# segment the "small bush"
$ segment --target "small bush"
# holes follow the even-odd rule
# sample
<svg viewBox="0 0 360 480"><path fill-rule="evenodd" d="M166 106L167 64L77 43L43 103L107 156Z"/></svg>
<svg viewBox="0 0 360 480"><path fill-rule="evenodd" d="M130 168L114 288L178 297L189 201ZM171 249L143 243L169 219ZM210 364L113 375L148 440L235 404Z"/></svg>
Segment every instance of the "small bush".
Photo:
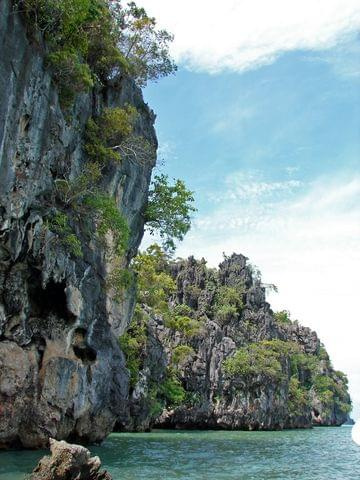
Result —
<svg viewBox="0 0 360 480"><path fill-rule="evenodd" d="M94 119L90 119L87 124L85 136L85 144L84 149L90 160L99 164L104 165L111 161L120 162L121 158L120 153L116 150L132 133L134 123L138 115L137 110L131 106L127 106L123 108L105 108L101 115Z"/></svg>
<svg viewBox="0 0 360 480"><path fill-rule="evenodd" d="M309 391L302 386L297 378L293 376L289 382L289 392L288 407L290 415L295 416L300 416L309 411L311 404L309 393Z"/></svg>
<svg viewBox="0 0 360 480"><path fill-rule="evenodd" d="M97 231L100 237L104 238L108 232L112 233L114 244L114 250L117 255L122 255L127 248L130 232L128 225L126 220L119 210L117 205L115 199L106 195L98 193L87 197L85 201L86 205L94 209L95 218L98 224L97 227Z"/></svg>
<svg viewBox="0 0 360 480"><path fill-rule="evenodd" d="M55 191L57 200L67 206L71 206L74 208L79 207L85 197L94 194L96 190L96 185L101 176L101 170L99 165L94 162L90 162L84 166L82 173L72 180L64 178L55 179Z"/></svg>
<svg viewBox="0 0 360 480"><path fill-rule="evenodd" d="M135 281L134 274L130 269L124 268L121 264L117 265L116 264L119 263L117 258L115 258L115 265L112 270L108 276L107 284L107 288L114 292L113 299L118 302L122 301L124 299L123 294L127 290L133 285Z"/></svg>
<svg viewBox="0 0 360 480"><path fill-rule="evenodd" d="M72 104L77 93L88 91L94 85L94 81L89 66L79 60L79 56L75 52L66 50L60 50L48 55L48 61L52 69L54 79L59 86L59 93L61 106L64 108L69 108Z"/></svg>
<svg viewBox="0 0 360 480"><path fill-rule="evenodd" d="M130 373L130 385L134 388L139 378L139 372L143 361L142 357L142 353L145 347L147 340L147 331L146 322L140 310L138 308L134 317L129 326L127 331L119 338L119 344L126 358L126 366Z"/></svg>
<svg viewBox="0 0 360 480"><path fill-rule="evenodd" d="M193 309L187 305L185 304L178 304L172 310L175 315L191 317L194 313Z"/></svg>
<svg viewBox="0 0 360 480"><path fill-rule="evenodd" d="M186 392L181 383L177 377L174 370L168 370L167 377L164 382L160 385L159 389L159 393L161 397L165 400L167 407L175 407L183 404L185 400L186 396Z"/></svg>
<svg viewBox="0 0 360 480"><path fill-rule="evenodd" d="M282 310L274 313L274 318L277 323L281 325L291 325L292 323L291 319L290 318L290 312L286 310Z"/></svg>
<svg viewBox="0 0 360 480"><path fill-rule="evenodd" d="M201 331L203 324L200 320L196 320L186 316L175 315L170 311L165 317L165 324L167 327L182 333L188 338L198 335Z"/></svg>
<svg viewBox="0 0 360 480"><path fill-rule="evenodd" d="M175 365L181 365L187 362L191 358L194 353L194 349L191 347L187 345L179 345L173 350L172 357L172 363Z"/></svg>
<svg viewBox="0 0 360 480"><path fill-rule="evenodd" d="M148 400L149 408L149 413L150 417L154 419L156 418L162 413L164 406L163 402L160 401L158 397L159 395L159 386L157 385L152 385L149 390L147 400Z"/></svg>
<svg viewBox="0 0 360 480"><path fill-rule="evenodd" d="M216 320L221 324L219 325L224 325L229 322L232 318L236 318L238 314L238 310L236 306L232 305L221 305L216 307L215 312L215 316Z"/></svg>
<svg viewBox="0 0 360 480"><path fill-rule="evenodd" d="M241 312L243 308L243 303L242 299L244 290L242 285L239 285L237 288L224 285L225 286L220 286L215 295L213 308L213 312L216 320L222 325L226 323L231 320L231 318L237 317Z"/></svg>
<svg viewBox="0 0 360 480"><path fill-rule="evenodd" d="M69 220L67 215L62 212L58 212L53 216L52 216L48 222L48 226L49 230L53 231L58 237L61 243L65 248L69 250L70 254L76 257L82 257L83 255L80 239L77 237L69 224Z"/></svg>

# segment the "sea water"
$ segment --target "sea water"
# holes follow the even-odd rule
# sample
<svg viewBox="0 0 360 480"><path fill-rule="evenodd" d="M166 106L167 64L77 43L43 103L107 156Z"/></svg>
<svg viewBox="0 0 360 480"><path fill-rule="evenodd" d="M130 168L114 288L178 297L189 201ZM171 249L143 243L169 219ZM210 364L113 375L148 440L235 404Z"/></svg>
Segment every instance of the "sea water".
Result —
<svg viewBox="0 0 360 480"><path fill-rule="evenodd" d="M92 453L100 456L104 467L110 472L114 480L228 480L232 479L241 480L285 479L290 480L360 480L360 448L351 439L351 427L322 427L309 430L299 430L272 432L187 431L173 431L159 430L148 433L126 434L128 433L113 434L99 447L91 447ZM0 480L23 480L25 474L30 472L44 452L40 451L15 451L11 452L0 452Z"/></svg>

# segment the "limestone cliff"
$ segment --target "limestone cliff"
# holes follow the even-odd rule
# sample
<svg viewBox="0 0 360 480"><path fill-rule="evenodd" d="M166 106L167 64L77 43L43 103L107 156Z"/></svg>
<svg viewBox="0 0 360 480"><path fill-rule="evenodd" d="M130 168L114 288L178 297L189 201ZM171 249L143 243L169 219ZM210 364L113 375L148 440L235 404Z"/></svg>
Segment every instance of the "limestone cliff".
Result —
<svg viewBox="0 0 360 480"><path fill-rule="evenodd" d="M120 302L113 299L106 285L108 266L104 247L95 237L91 211L76 211L61 205L69 220L72 236L81 247L82 256L75 256L69 247L48 225L50 214L60 206L54 190L57 179L77 179L86 161L83 146L85 124L92 115L98 114L106 107L120 107L126 104L134 106L139 114L135 126L136 133L146 139L155 149L157 142L153 127L154 115L143 101L141 92L129 77L123 76L104 87L78 96L72 108L64 114L59 104L58 92L44 63L43 47L40 42L30 41L20 17L12 11L10 0L1 0L0 5L0 218L0 447L16 446L37 447L45 445L49 437L90 442L102 440L112 429L114 422L124 408L128 392L128 375L117 339L126 329L133 308L134 291L124 295ZM125 267L135 253L143 234L142 211L147 198L148 187L155 158L150 154L146 161L130 158L108 164L101 179L101 190L114 198L130 228L130 237L123 261Z"/></svg>
<svg viewBox="0 0 360 480"><path fill-rule="evenodd" d="M275 316L265 298L265 287L244 256L233 254L221 263L218 270L208 268L204 260L198 261L193 258L168 263L164 270L175 279L176 292L169 296L170 313L156 314L144 304L139 322L143 322L146 338L136 384L131 387L128 414L118 424L119 429L147 429L154 425L167 428L275 429L292 428L307 428L313 424L326 425L339 425L346 421L350 407L346 377L331 367L329 358L316 333L289 320L286 314ZM133 327L133 332L138 335L138 331Z"/></svg>

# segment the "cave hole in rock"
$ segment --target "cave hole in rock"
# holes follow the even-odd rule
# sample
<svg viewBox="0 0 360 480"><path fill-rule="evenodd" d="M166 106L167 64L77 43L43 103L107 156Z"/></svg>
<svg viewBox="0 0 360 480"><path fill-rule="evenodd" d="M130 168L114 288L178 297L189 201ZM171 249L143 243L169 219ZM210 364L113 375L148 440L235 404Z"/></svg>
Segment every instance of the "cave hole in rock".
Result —
<svg viewBox="0 0 360 480"><path fill-rule="evenodd" d="M75 329L73 336L73 342L72 344L74 353L78 358L82 360L84 364L88 365L96 361L97 355L96 350L87 343L86 339L87 329L79 327Z"/></svg>
<svg viewBox="0 0 360 480"><path fill-rule="evenodd" d="M38 274L29 279L29 294L31 305L32 315L45 318L51 313L62 319L69 320L73 320L73 315L68 311L65 291L66 283L64 282L57 283L52 280L49 281L44 289L41 284L40 278L40 274Z"/></svg>

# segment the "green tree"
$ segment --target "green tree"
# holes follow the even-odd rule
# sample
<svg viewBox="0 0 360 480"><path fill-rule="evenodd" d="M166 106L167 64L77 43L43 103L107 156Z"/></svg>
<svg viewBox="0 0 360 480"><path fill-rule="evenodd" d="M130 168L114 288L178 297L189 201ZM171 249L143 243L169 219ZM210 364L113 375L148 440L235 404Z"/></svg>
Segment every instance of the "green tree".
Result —
<svg viewBox="0 0 360 480"><path fill-rule="evenodd" d="M169 259L167 255L157 244L152 245L144 252L139 253L135 258L132 265L134 270L137 274L138 302L144 304L152 308L159 313L163 313L168 311L168 300L170 295L175 292L176 286L174 280L167 271L167 267Z"/></svg>
<svg viewBox="0 0 360 480"><path fill-rule="evenodd" d="M121 155L118 151L119 148L132 133L134 124L139 114L134 106L127 105L123 108L105 108L99 117L89 119L86 128L84 149L91 161L103 166L110 161L121 162Z"/></svg>
<svg viewBox="0 0 360 480"><path fill-rule="evenodd" d="M139 86L145 86L149 80L155 80L175 72L177 68L173 61L171 60L169 52L169 45L173 40L173 35L169 34L166 30L158 30L156 26L156 21L154 17L149 17L144 9L136 6L135 2L128 3L127 8L123 8L120 0L109 0L110 9L113 15L118 45L122 53L130 68L130 72L137 82Z"/></svg>
<svg viewBox="0 0 360 480"><path fill-rule="evenodd" d="M193 205L194 199L193 192L189 191L182 180L177 179L173 185L169 184L169 179L167 175L162 174L155 176L150 188L147 208L145 214L145 220L147 228L151 234L158 233L163 241L163 247L167 250L175 250L175 245L174 240L182 240L191 227L191 214L196 211Z"/></svg>
<svg viewBox="0 0 360 480"><path fill-rule="evenodd" d="M213 309L215 317L221 324L224 324L232 318L236 317L240 314L243 307L243 303L242 299L244 291L244 286L239 284L236 288L225 285L219 287L214 299L214 305Z"/></svg>

